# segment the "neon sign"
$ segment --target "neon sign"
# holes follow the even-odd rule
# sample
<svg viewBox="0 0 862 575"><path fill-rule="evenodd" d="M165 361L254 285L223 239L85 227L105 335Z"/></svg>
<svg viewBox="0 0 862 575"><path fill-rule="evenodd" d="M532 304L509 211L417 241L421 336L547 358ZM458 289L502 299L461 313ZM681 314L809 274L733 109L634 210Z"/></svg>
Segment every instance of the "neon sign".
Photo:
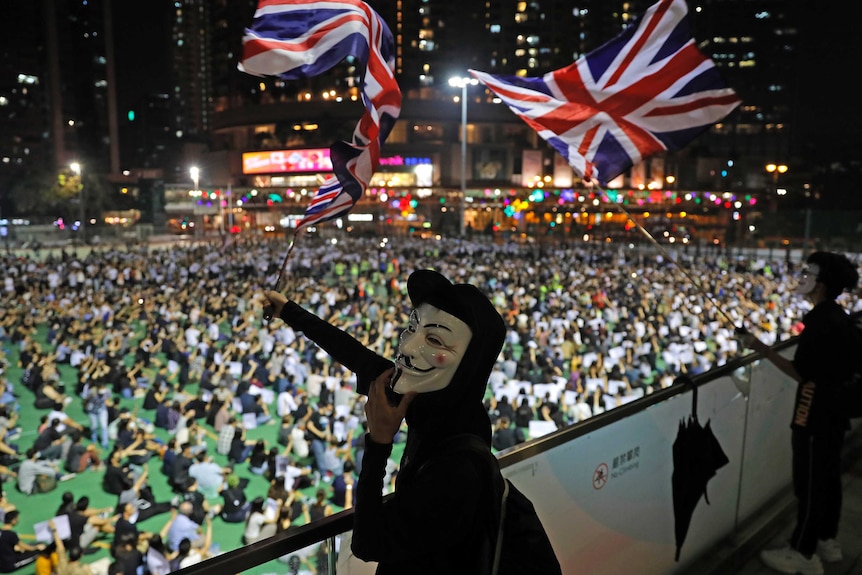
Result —
<svg viewBox="0 0 862 575"><path fill-rule="evenodd" d="M427 165L432 164L431 159L426 157L405 157L398 155L394 156L384 157L380 157L380 166L404 166Z"/></svg>
<svg viewBox="0 0 862 575"><path fill-rule="evenodd" d="M242 158L244 174L263 174L282 173L332 171L333 169L330 157L330 150L325 149L284 150L244 153Z"/></svg>

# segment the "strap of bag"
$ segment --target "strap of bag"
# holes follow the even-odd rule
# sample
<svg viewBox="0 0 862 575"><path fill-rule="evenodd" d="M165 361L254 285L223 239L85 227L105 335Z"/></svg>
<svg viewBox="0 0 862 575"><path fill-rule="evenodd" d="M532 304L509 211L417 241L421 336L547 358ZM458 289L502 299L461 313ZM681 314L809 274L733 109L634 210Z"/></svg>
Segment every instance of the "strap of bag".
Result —
<svg viewBox="0 0 862 575"><path fill-rule="evenodd" d="M504 479L504 487L501 500L500 517L496 541L495 552L491 575L497 575L498 571L502 545L507 498L509 490L509 484L508 480Z"/></svg>

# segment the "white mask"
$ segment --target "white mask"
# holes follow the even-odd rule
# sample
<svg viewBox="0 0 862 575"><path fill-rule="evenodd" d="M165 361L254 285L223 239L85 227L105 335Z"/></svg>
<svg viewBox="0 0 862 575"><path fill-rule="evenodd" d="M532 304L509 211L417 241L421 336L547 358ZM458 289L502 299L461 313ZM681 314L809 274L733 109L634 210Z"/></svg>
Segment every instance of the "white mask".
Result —
<svg viewBox="0 0 862 575"><path fill-rule="evenodd" d="M813 263L807 265L807 267L802 273L796 291L799 295L809 295L814 289L817 282L817 278L820 273L820 269L818 265Z"/></svg>
<svg viewBox="0 0 862 575"><path fill-rule="evenodd" d="M401 334L398 355L395 361L398 372L393 390L400 394L411 392L423 393L441 390L448 386L463 357L472 337L471 329L460 319L427 303L423 303L411 313L409 325Z"/></svg>

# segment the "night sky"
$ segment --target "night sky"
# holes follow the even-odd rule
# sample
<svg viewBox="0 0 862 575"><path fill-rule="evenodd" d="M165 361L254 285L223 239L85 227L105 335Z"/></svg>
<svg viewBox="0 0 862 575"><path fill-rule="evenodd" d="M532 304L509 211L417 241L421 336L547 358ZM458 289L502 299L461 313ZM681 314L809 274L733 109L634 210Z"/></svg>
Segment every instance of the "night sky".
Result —
<svg viewBox="0 0 862 575"><path fill-rule="evenodd" d="M843 14L844 8L831 8L830 6L847 6L841 3L816 5L807 1L805 16L800 32L799 64L797 70L799 104L796 119L801 137L807 139L801 143L801 148L813 154L822 153L827 162L830 158L862 160L862 116L859 111L858 75L862 58L862 45L858 33L858 19Z"/></svg>
<svg viewBox="0 0 862 575"><path fill-rule="evenodd" d="M169 46L171 30L169 17L173 4L173 0L119 0L112 3L115 26L115 48L118 95L121 110L135 105L138 100L146 94L158 92L169 92L171 87Z"/></svg>
<svg viewBox="0 0 862 575"><path fill-rule="evenodd" d="M797 75L798 83L798 103L794 125L794 148L802 153L837 159L858 159L862 153L862 113L858 112L857 100L859 96L855 86L862 55L862 43L857 38L858 21L843 13L842 3L816 3L812 0L803 0L805 7L800 29ZM174 0L115 0L113 4L117 65L118 95L121 110L135 106L144 94L157 92L169 92L171 88L169 63L170 17Z"/></svg>

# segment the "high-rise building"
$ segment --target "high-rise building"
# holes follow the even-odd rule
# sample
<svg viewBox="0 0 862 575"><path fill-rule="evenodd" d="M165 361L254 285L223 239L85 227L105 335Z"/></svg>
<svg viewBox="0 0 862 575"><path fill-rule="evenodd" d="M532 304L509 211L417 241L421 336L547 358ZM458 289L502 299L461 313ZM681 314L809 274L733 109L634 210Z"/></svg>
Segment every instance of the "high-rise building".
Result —
<svg viewBox="0 0 862 575"><path fill-rule="evenodd" d="M90 169L106 174L160 170L168 181L186 181L190 164L202 164L202 180L250 186L255 177L242 173L240 154L251 151L327 147L334 139L348 139L359 114L360 72L351 60L316 78L293 81L249 76L238 71L243 29L251 23L256 0L179 0L147 6L147 13L157 13L158 27L138 21L130 4L99 0L80 2L44 0L40 3L13 3L14 18L4 19L7 42L0 70L0 179L82 158ZM566 65L612 38L650 6L648 1L567 0L380 0L370 2L392 29L396 42L396 74L405 97L402 117L386 145L396 154L435 159L439 164L434 185L457 186L460 95L447 81L471 68L497 73L535 76ZM729 83L742 97L743 105L680 152L667 155L657 173L674 174L677 188L756 190L768 185L764 162L798 162L801 150L811 150L815 132L803 106L812 91L800 64L807 61L800 47L812 45L801 5L787 0L705 0L689 4L689 17L700 49L714 60ZM543 151L544 173L552 170L554 153L503 106L493 104L491 94L478 87L469 89L468 145L472 187L520 183L524 147ZM500 167L487 182L476 174L490 174L492 164ZM144 26L148 26L146 43L140 41ZM794 164L792 175L803 170Z"/></svg>
<svg viewBox="0 0 862 575"><path fill-rule="evenodd" d="M464 75L469 68L498 73L535 76L566 65L612 38L641 14L651 3L584 0L575 5L565 0L502 1L468 0L453 2L445 0L383 0L372 4L388 23L396 39L396 72L406 100L451 100L453 94L447 82L450 77ZM742 95L746 103L710 134L703 135L686 154L716 152L739 165L740 159L751 155L788 156L796 93L793 70L798 60L798 25L792 3L782 0L764 3L763 8L746 1L713 0L690 6L690 17L700 48L712 57L731 85ZM345 74L341 71L285 86L283 81L267 78L233 101L242 106L291 100L302 105L301 85L307 87L309 99L314 100L345 82Z"/></svg>
<svg viewBox="0 0 862 575"><path fill-rule="evenodd" d="M32 175L56 170L73 161L81 162L96 173L109 173L118 167L118 149L111 47L113 40L110 29L103 24L110 19L110 4L43 0L39 2L17 2L10 4L0 26L0 31L5 39L0 74L0 183L4 190L11 190L16 183Z"/></svg>
<svg viewBox="0 0 862 575"><path fill-rule="evenodd" d="M51 166L52 151L49 133L52 126L48 101L50 96L43 56L46 46L40 39L37 23L41 21L39 4L35 2L16 2L7 6L6 18L0 19L0 33L4 39L0 49L0 125L0 213L9 215L12 204L10 194L15 183L31 171L44 170ZM21 46L29 46L25 51Z"/></svg>

